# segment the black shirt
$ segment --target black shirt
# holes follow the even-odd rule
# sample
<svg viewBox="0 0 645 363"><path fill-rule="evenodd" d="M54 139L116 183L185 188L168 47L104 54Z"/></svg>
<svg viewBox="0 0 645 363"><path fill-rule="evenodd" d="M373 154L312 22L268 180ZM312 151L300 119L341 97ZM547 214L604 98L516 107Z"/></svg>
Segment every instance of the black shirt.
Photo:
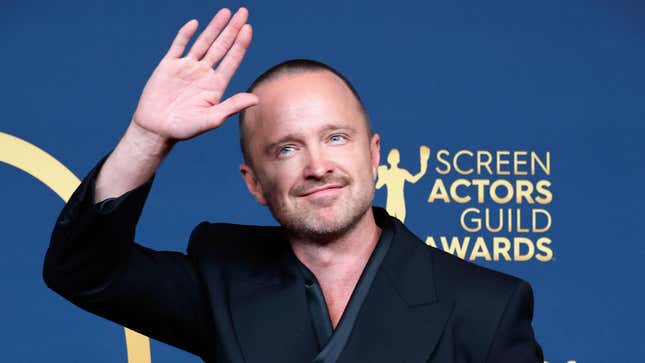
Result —
<svg viewBox="0 0 645 363"><path fill-rule="evenodd" d="M363 302L367 295L376 274L391 244L393 232L390 219L386 221L382 227L382 232L377 244L368 261L357 283L338 324L335 330L332 329L332 324L322 290L313 273L291 253L291 262L297 264L305 279L305 292L315 332L319 342L320 350L313 362L318 363L335 362L343 350L351 334L355 322Z"/></svg>

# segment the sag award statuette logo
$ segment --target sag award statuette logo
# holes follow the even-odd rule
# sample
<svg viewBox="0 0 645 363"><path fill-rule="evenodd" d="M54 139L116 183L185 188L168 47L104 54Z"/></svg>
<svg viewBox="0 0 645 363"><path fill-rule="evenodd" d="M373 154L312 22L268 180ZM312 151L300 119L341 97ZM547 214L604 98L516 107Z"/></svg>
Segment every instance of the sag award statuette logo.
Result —
<svg viewBox="0 0 645 363"><path fill-rule="evenodd" d="M464 207L455 219L463 234L448 236L427 235L426 243L468 260L505 261L528 261L534 259L541 262L547 262L553 259L552 241L548 233L552 224L552 216L547 208L553 200L550 178L551 172L551 155L549 151L544 152L517 150L513 151L505 150L490 151L484 150L459 150L453 153L446 149L439 149L430 160L431 151L427 146L420 146L419 151L420 171L414 175L399 166L401 153L395 148L388 153L387 164L379 166L376 188L387 187L386 211L403 222L406 217L405 182L415 183L425 175L431 160L435 176L428 194L427 204L456 204Z"/></svg>
<svg viewBox="0 0 645 363"><path fill-rule="evenodd" d="M66 167L48 153L34 145L14 136L0 132L0 161L17 168L31 175L43 183L53 191L66 202L80 183L79 179ZM149 340L147 337L124 327L127 349L128 363L151 363ZM88 357L85 361L92 361L92 357Z"/></svg>
<svg viewBox="0 0 645 363"><path fill-rule="evenodd" d="M408 171L399 167L400 158L400 154L397 149L393 149L388 153L387 160L390 166L389 168L384 165L378 166L378 180L376 185L376 189L380 189L384 184L387 189L386 209L389 214L397 218L403 223L405 219L406 211L404 193L405 182L416 183L426 173L428 161L430 154L430 149L426 146L421 146L419 151L420 157L420 170L418 174L413 175Z"/></svg>

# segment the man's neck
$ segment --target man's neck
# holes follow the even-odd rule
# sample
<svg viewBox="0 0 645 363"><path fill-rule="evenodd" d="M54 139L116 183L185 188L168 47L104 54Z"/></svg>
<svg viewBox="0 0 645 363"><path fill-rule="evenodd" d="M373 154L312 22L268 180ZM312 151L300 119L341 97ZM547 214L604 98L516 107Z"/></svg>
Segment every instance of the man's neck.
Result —
<svg viewBox="0 0 645 363"><path fill-rule="evenodd" d="M381 229L377 226L372 209L370 207L363 216L347 231L341 235L336 236L329 240L324 241L316 240L312 240L302 237L295 237L293 236L289 238L292 249L299 260L303 263L318 277L317 271L331 271L339 269L344 270L343 266L349 266L354 267L366 264L377 243L381 233ZM365 261L362 264L358 261Z"/></svg>
<svg viewBox="0 0 645 363"><path fill-rule="evenodd" d="M337 324L356 285L360 276L377 244L382 230L377 226L371 207L357 223L344 234L324 243L294 238L290 239L291 246L298 259L316 276L326 300L333 326Z"/></svg>

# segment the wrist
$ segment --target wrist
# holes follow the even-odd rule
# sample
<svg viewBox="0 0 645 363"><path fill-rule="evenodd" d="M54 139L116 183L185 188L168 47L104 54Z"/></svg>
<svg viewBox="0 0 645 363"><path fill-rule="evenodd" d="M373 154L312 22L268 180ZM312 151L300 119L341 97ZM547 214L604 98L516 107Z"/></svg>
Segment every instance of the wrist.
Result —
<svg viewBox="0 0 645 363"><path fill-rule="evenodd" d="M168 153L175 143L176 141L152 132L140 126L133 120L128 127L122 138L121 142L127 144L129 149L137 153L140 157L147 158L163 158Z"/></svg>

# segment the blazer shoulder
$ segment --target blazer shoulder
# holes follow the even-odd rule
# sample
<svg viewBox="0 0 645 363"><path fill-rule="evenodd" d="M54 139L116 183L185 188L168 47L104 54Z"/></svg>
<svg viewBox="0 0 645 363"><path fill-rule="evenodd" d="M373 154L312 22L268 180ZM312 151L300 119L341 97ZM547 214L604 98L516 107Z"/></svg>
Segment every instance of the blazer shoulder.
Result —
<svg viewBox="0 0 645 363"><path fill-rule="evenodd" d="M434 274L436 274L438 288L441 292L459 297L484 299L493 300L506 301L519 285L529 283L515 276L478 265L472 262L466 261L454 255L434 247L428 245L428 250L432 257Z"/></svg>
<svg viewBox="0 0 645 363"><path fill-rule="evenodd" d="M500 295L508 297L523 280L514 276L469 262L440 249L426 244L402 223L394 218L392 218L398 238L414 245L414 253L426 253L429 257L436 286L440 295L449 295L475 297L479 298Z"/></svg>
<svg viewBox="0 0 645 363"><path fill-rule="evenodd" d="M259 260L270 260L284 252L287 240L281 227L275 226L268 226L248 225L202 221L192 231L189 240L187 250L188 255L195 257L202 257L213 258L219 261L238 262L259 262Z"/></svg>
<svg viewBox="0 0 645 363"><path fill-rule="evenodd" d="M457 325L462 326L464 332L463 339L470 341L473 348L488 362L543 362L542 349L535 339L531 323L533 318L534 302L533 290L530 284L523 279L469 262L444 251L428 246L434 263L433 267L436 274L437 290L440 298L447 298L455 302L453 318Z"/></svg>

